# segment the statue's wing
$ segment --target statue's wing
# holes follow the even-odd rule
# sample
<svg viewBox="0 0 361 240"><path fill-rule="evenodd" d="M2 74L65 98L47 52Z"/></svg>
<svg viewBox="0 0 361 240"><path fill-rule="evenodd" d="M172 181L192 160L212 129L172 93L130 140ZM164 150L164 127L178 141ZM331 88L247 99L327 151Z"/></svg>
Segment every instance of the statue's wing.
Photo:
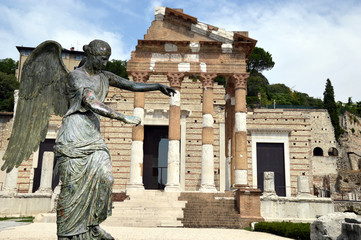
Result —
<svg viewBox="0 0 361 240"><path fill-rule="evenodd" d="M66 85L68 72L62 60L62 49L59 43L52 41L45 41L34 50L26 60L23 66L19 92L19 97L16 110L13 127L8 146L3 158L5 161L1 169L10 172L14 167L18 167L24 159L28 159L32 153L38 149L40 142L44 141L47 133L50 115L54 114L62 116L67 112L68 104L66 94Z"/></svg>

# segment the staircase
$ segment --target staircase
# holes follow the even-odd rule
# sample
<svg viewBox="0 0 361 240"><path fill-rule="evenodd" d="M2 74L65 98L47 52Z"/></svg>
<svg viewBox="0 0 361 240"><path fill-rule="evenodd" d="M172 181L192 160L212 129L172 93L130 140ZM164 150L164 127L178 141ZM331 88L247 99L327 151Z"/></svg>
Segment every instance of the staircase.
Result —
<svg viewBox="0 0 361 240"><path fill-rule="evenodd" d="M114 202L112 216L108 217L106 221L102 224L110 226L119 226L142 227L183 227L183 225L179 219L183 218L183 209L185 206L186 202L178 200L180 193L172 192L166 192L155 190L148 190L138 193L132 193L129 198L129 200L125 200L122 202Z"/></svg>
<svg viewBox="0 0 361 240"><path fill-rule="evenodd" d="M195 228L241 228L241 222L239 212L236 207L236 200L232 191L224 193L198 193L182 192L178 200L187 201L185 208L183 209L184 217L180 219L184 227Z"/></svg>

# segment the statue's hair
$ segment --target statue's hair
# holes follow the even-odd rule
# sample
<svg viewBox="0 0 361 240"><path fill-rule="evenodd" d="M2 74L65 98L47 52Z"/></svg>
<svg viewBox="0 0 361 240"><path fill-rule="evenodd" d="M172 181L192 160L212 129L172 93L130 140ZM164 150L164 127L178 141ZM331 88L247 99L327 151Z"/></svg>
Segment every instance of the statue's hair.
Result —
<svg viewBox="0 0 361 240"><path fill-rule="evenodd" d="M88 45L84 45L83 47L84 53L85 51L86 56L93 55L110 55L111 53L111 49L110 45L106 42L101 40L92 40Z"/></svg>

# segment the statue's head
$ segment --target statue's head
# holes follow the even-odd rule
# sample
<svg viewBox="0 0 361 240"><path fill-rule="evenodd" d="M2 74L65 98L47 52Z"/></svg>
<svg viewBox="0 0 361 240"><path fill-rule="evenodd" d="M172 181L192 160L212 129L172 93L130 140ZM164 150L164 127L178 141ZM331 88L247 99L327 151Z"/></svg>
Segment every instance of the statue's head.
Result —
<svg viewBox="0 0 361 240"><path fill-rule="evenodd" d="M99 56L106 56L106 55L110 56L111 54L111 49L110 45L106 42L101 40L92 40L88 45L84 45L83 48L84 51L87 57L88 56L92 55Z"/></svg>
<svg viewBox="0 0 361 240"><path fill-rule="evenodd" d="M100 70L101 69L105 66L106 66L108 60L111 54L111 49L110 45L106 42L101 40L93 40L87 45L83 45L83 49L87 57L87 61L90 61L94 67Z"/></svg>

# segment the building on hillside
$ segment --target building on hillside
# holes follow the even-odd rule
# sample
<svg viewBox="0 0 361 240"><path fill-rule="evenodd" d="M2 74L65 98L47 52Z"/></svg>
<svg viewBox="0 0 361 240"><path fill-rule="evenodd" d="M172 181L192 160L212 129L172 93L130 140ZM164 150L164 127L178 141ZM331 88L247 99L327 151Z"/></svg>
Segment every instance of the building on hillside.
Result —
<svg viewBox="0 0 361 240"><path fill-rule="evenodd" d="M64 64L66 68L70 71L74 70L79 64L85 55L83 51L76 51L73 46L70 50L66 49L62 49L62 59ZM17 70L16 71L16 77L20 83L21 77L21 72L22 66L30 54L35 48L33 47L16 46L16 47L19 52L19 65Z"/></svg>
<svg viewBox="0 0 361 240"><path fill-rule="evenodd" d="M260 220L260 193L269 187L264 185L264 172L274 172L275 193L281 197L292 198L300 195L299 176L306 176L306 189L301 191L322 196L329 196L335 189L331 186L337 177L336 166L338 152L327 110L273 109L246 109L246 91L248 74L246 70L246 62L257 42L244 31L230 31L206 24L178 9L160 7L155 10L155 18L143 39L139 41L127 65L130 81L168 84L179 92L170 99L158 92L137 93L111 88L105 102L110 107L126 115L135 115L142 118L142 124L134 127L106 118L102 118L101 131L112 156L114 180L114 193L141 194L152 191L167 192L195 192L203 194L214 194L228 191L233 198L233 190L238 189L237 200L241 217L249 221ZM13 178L17 178L16 188L19 193L34 193L39 189L42 173L44 152L51 151L56 135L61 123L61 118L53 117L50 122L48 134L46 139L28 161L24 161ZM66 51L64 57L81 56L82 52ZM23 52L33 48L18 47L20 53L20 60L25 57ZM0 144L2 152L6 149L6 136ZM53 177L52 190L57 184L57 180ZM71 70L76 64L66 66Z"/></svg>

